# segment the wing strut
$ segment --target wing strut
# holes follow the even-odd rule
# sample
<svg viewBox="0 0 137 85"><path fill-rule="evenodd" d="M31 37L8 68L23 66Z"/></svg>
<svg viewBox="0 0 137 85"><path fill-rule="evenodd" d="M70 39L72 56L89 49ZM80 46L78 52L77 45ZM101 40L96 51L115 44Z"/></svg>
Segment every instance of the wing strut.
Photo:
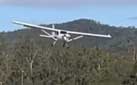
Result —
<svg viewBox="0 0 137 85"><path fill-rule="evenodd" d="M82 36L77 36L77 37L67 40L67 42L72 42L70 41L76 40L84 37Z"/></svg>

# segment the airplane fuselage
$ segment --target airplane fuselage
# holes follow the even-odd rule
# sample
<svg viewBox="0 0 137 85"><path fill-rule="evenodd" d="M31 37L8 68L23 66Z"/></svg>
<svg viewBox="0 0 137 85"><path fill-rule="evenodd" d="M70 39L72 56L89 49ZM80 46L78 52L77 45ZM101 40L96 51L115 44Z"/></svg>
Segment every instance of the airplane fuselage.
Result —
<svg viewBox="0 0 137 85"><path fill-rule="evenodd" d="M52 36L57 39L60 40L68 41L71 36L72 35L65 33L67 32L61 31L57 31L59 32L52 32Z"/></svg>

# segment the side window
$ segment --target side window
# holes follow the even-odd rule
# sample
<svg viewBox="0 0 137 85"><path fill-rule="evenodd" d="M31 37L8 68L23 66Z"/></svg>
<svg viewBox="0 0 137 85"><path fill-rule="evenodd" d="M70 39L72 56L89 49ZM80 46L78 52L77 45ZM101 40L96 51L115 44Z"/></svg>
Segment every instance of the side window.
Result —
<svg viewBox="0 0 137 85"><path fill-rule="evenodd" d="M68 32L64 31L59 32L62 34L66 34Z"/></svg>
<svg viewBox="0 0 137 85"><path fill-rule="evenodd" d="M59 34L57 31L54 33L58 35Z"/></svg>

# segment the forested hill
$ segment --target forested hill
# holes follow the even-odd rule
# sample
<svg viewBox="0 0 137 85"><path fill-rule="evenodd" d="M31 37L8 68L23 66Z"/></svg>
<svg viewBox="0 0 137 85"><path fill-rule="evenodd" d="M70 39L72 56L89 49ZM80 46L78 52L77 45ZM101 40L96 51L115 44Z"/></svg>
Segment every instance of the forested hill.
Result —
<svg viewBox="0 0 137 85"><path fill-rule="evenodd" d="M112 39L101 38L93 37L84 37L83 39L77 40L71 43L70 44L74 47L96 47L108 49L115 51L116 50L122 50L122 51L126 50L130 47L132 46L132 47L136 46L137 42L137 29L134 27L119 27L111 26L104 24L100 24L102 23L93 20L85 19L80 19L76 20L64 23L59 24L55 24L56 28L60 29L64 29L83 32L95 33L106 34L110 34L112 35ZM1 38L2 36L4 40L8 40L9 43L13 43L19 41L17 40L21 40L22 36L24 38L30 39L34 39L35 41L44 45L49 45L49 42L52 40L48 39L39 37L39 34L44 34L39 30L23 29L21 30L17 30L13 32L1 33ZM40 25L47 26L51 27L51 25L48 25L42 24Z"/></svg>

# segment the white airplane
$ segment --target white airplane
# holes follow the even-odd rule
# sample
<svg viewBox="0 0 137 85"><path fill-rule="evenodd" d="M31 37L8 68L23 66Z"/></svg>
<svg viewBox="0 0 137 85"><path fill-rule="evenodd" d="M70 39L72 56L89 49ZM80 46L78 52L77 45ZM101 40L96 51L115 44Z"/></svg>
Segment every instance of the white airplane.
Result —
<svg viewBox="0 0 137 85"><path fill-rule="evenodd" d="M75 31L64 30L60 29L56 29L54 25L52 25L52 28L43 26L36 25L22 22L18 21L13 21L14 25L15 24L21 25L25 27L33 28L42 29L40 30L46 34L42 35L42 34L39 36L43 37L50 38L54 40L53 44L52 45L54 46L58 40L63 40L64 42L63 47L67 45L68 46L66 43L71 42L71 41L79 39L83 37L84 36L93 36L98 37L111 38L111 35L107 34L109 35L96 34L90 33L79 32ZM79 35L76 37L72 38L71 34ZM45 30L52 31L51 33L50 33Z"/></svg>

